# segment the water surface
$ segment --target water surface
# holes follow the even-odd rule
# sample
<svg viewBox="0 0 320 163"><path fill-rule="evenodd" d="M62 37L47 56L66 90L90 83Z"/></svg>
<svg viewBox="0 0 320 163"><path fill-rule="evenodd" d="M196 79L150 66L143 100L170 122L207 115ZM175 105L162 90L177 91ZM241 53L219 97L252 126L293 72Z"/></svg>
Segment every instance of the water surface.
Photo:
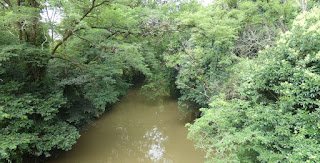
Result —
<svg viewBox="0 0 320 163"><path fill-rule="evenodd" d="M164 163L199 163L204 162L204 153L199 150L195 150L192 142L186 139L187 133L187 128L183 126L188 120L180 120L176 100L165 100L161 105L155 102L151 103L146 100L145 97L140 94L138 89L131 89L125 97L109 111L99 118L95 123L82 133L80 138L72 150L61 154L58 158L50 161L50 163L151 163L155 162Z"/></svg>

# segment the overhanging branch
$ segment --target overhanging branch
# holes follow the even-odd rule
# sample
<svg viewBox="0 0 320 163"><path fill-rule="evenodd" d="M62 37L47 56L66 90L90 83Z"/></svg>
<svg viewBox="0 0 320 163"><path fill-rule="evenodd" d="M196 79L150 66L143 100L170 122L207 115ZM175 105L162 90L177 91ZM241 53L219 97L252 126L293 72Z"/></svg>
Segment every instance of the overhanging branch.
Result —
<svg viewBox="0 0 320 163"><path fill-rule="evenodd" d="M95 4L96 0L92 0L92 2L91 6L87 12L81 17L79 21L75 23L75 27L78 24L92 12L95 8L100 6L110 1L105 0L107 1L102 1L102 2L96 5ZM66 36L63 37L62 41L59 42L54 48L52 52L52 54L55 54L58 48L73 35L73 33L80 30L81 29L76 29L78 30L69 30L66 35Z"/></svg>

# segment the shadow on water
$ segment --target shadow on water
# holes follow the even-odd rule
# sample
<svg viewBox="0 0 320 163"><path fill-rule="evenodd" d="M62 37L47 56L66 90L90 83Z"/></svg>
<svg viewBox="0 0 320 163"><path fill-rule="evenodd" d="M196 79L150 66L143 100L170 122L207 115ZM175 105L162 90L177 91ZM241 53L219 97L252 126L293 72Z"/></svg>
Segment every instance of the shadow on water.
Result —
<svg viewBox="0 0 320 163"><path fill-rule="evenodd" d="M162 104L147 101L145 97L141 95L138 87L131 88L127 95L122 98L121 102L113 106L111 110L103 115L87 130L83 132L78 142L71 151L62 153L58 158L48 161L51 163L124 163L146 163L159 162L170 163L174 162L181 163L193 163L204 162L204 153L198 150L195 150L192 142L186 139L188 129L184 126L186 122L190 122L190 119L186 119L180 120L178 110L177 101L173 99L166 99Z"/></svg>

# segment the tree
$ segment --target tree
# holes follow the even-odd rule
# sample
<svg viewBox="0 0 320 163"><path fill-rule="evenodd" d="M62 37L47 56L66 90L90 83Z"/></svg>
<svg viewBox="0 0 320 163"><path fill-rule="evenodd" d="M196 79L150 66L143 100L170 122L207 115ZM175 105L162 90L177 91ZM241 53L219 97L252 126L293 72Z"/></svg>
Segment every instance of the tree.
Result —
<svg viewBox="0 0 320 163"><path fill-rule="evenodd" d="M197 142L197 146L207 151L207 156L211 157L213 161L230 162L319 162L319 132L318 128L319 114L320 66L319 48L320 26L319 8L314 8L309 12L299 15L293 23L291 30L282 35L282 37L277 43L275 47L268 48L262 52L252 66L247 65L253 61L243 63L239 81L240 85L238 89L240 97L231 100L227 100L222 96L210 104L210 109L202 109L204 115L193 124L189 126L189 138Z"/></svg>
<svg viewBox="0 0 320 163"><path fill-rule="evenodd" d="M17 2L1 1L1 7L0 30L0 93L0 161L12 161L23 162L25 158L33 158L35 162L56 153L57 150L69 150L76 141L83 126L102 114L107 107L118 101L119 96L124 95L132 81L131 77L138 74L149 77L158 67L158 60L153 53L154 48L149 48L144 33L151 30L144 31L141 25L150 20L145 16L150 9L141 5L140 1L121 1L115 2L99 0L87 1L32 1L22 0ZM41 13L46 8L58 8L62 18L61 23L56 25L41 21ZM50 37L48 29L61 36L61 40Z"/></svg>

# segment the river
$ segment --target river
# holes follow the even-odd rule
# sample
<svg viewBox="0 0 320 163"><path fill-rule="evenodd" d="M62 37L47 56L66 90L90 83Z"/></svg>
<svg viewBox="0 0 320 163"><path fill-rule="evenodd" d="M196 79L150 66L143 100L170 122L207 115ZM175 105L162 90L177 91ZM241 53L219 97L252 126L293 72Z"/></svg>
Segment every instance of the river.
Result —
<svg viewBox="0 0 320 163"><path fill-rule="evenodd" d="M154 163L200 163L204 162L204 153L198 149L194 150L194 143L186 139L187 133L187 128L183 126L189 121L186 119L180 120L178 111L177 100L171 99L167 99L161 104L149 102L139 93L139 89L131 89L126 96L123 97L119 103L115 105L112 109L103 115L91 126L86 131L82 132L81 136L78 141L70 151L64 152L55 159L48 162L53 163Z"/></svg>

